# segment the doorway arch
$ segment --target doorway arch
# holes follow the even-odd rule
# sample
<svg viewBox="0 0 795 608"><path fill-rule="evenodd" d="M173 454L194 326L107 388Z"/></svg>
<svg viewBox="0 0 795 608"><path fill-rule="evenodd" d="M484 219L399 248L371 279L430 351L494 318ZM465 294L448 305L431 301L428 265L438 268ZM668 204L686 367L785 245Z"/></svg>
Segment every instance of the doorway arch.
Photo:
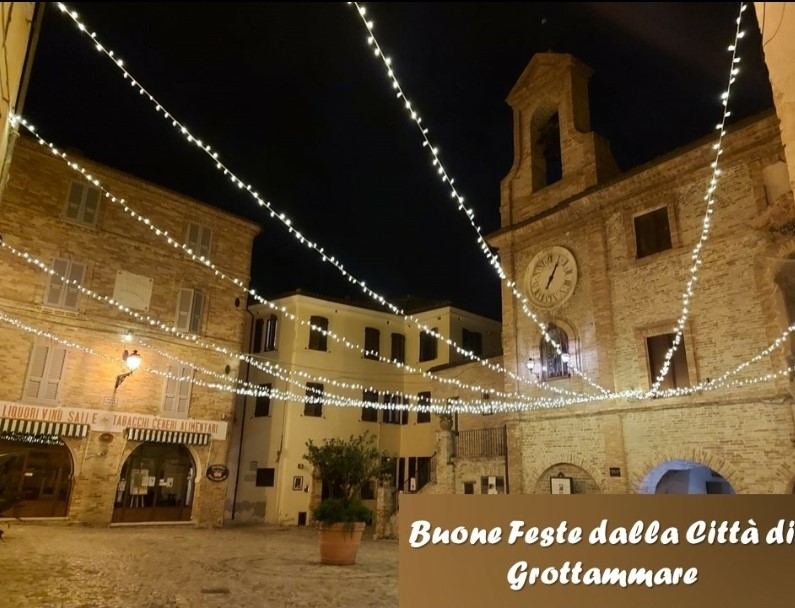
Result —
<svg viewBox="0 0 795 608"><path fill-rule="evenodd" d="M185 446L177 444L161 444L148 442L140 445L128 456L121 471L115 497L112 522L183 521L190 521L196 478L196 467L193 457Z"/></svg>
<svg viewBox="0 0 795 608"><path fill-rule="evenodd" d="M640 484L639 493L644 494L732 494L736 493L730 482L717 472L702 463L686 460L671 460L662 463L651 470Z"/></svg>

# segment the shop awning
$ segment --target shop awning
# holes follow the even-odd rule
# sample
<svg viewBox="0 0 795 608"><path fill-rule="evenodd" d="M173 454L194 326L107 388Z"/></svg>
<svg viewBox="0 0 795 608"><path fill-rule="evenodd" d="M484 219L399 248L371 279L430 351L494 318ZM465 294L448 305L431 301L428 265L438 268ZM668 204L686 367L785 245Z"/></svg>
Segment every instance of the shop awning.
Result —
<svg viewBox="0 0 795 608"><path fill-rule="evenodd" d="M162 443L175 444L202 445L208 445L210 441L210 434L204 433L195 433L135 428L126 428L126 436L128 440L136 441Z"/></svg>
<svg viewBox="0 0 795 608"><path fill-rule="evenodd" d="M6 418L0 419L0 433L8 433L24 435L68 437L80 438L84 438L88 435L89 425L85 424L80 424L60 422L40 421L25 420Z"/></svg>

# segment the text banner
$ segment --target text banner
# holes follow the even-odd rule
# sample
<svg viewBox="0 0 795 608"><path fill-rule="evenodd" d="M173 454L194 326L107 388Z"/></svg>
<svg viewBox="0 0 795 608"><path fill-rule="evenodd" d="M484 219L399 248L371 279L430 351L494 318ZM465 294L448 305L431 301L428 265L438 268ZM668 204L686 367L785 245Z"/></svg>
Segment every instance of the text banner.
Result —
<svg viewBox="0 0 795 608"><path fill-rule="evenodd" d="M399 598L401 608L429 606L458 606L462 608L562 607L593 606L661 608L673 606L780 607L792 605L791 573L795 560L795 496L675 495L473 495L439 496L402 494L399 514L400 556Z"/></svg>

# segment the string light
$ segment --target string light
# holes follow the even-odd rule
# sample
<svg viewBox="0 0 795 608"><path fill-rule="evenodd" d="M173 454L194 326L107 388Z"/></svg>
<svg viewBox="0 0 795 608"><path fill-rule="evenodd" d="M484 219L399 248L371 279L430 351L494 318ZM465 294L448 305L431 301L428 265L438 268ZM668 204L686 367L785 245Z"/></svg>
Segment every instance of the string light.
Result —
<svg viewBox="0 0 795 608"><path fill-rule="evenodd" d="M518 382L528 382L525 378L520 377L501 366L494 365L461 348L449 339L442 336L389 302L346 271L340 261L326 253L292 226L291 220L276 210L218 160L218 153L193 136L190 131L165 110L124 68L121 59L116 59L113 52L96 42L97 49L110 58L130 81L131 86L136 88L154 104L156 111L172 122L172 126L180 131L190 143L195 144L216 161L216 165L233 183L253 196L259 205L269 209L271 218L277 218L301 243L318 252L324 262L330 262L351 282L358 285L364 293L408 321L412 321L425 332L443 341L467 358L478 361L497 372L506 373ZM725 122L730 113L726 108L722 121L717 127L720 131L720 138L716 148L716 161L713 165L713 175L705 198L707 205L702 236L693 251L694 263L690 268L691 277L683 296L683 311L677 326L673 345L666 354L664 366L653 387L646 395L654 396L668 371L673 353L681 341L684 325L688 316L688 303L693 294L692 290L701 261L700 254L709 233L710 221L719 171L717 161L723 151L721 145L725 130ZM496 256L490 250L474 220L474 211L464 206L464 199L453 189L460 210L464 211L478 232L480 245L495 267L501 279L505 281L513 294L522 304L522 311L539 325L546 340L560 357L564 353L547 332L545 326L529 307L527 298L517 291L515 281L509 281ZM600 386L582 371L570 364L570 369L599 391L601 395L584 395L579 398L567 400L540 400L552 407L551 403L566 403L597 401L607 398L635 397L639 392L633 390L614 393ZM453 188L453 182L439 161L438 148L431 146L429 139L424 146L429 147L434 157L433 167L439 167L443 180ZM85 26L79 22L76 12L69 12L64 3L58 3L59 8L71 17L82 33L87 33ZM409 100L405 100L406 108L420 127L421 120ZM372 21L364 21L371 33L368 40L375 44ZM382 57L391 71L391 63L378 48L376 55ZM732 66L741 61L736 55L736 42L733 51ZM738 72L737 67L732 67L729 88ZM729 90L722 103L728 107ZM739 27L742 18L738 18L738 39L742 37ZM399 98L404 97L397 84ZM423 136L427 136L427 129L422 127ZM740 13L747 9L743 3ZM96 41L96 33L89 36ZM543 385L544 389L553 389L548 385Z"/></svg>
<svg viewBox="0 0 795 608"><path fill-rule="evenodd" d="M738 72L734 66L740 61L737 48L743 35L741 30L742 14L746 9L746 5L741 3L738 17L736 21L735 42L727 48L732 54L731 68L725 92L721 95L722 103L724 108L721 122L716 126L719 131L718 142L712 147L715 151L715 158L711 165L712 170L705 197L706 207L700 237L691 254L692 265L688 268L690 275L682 297L682 308L680 316L674 329L674 336L672 344L666 352L662 366L647 395L653 397L658 394L660 386L669 372L673 355L683 339L684 328L689 317L689 306L694 293L694 286L698 278L698 272L702 263L701 258L702 250L708 239L712 223L711 218L714 212L715 201L714 196L721 173L719 166L720 157L723 152L723 139L726 133L725 128L727 119L730 115L728 107L732 85Z"/></svg>
<svg viewBox="0 0 795 608"><path fill-rule="evenodd" d="M215 276L227 281L244 290L258 302L282 314L290 320L322 334L345 347L367 356L375 356L377 360L391 364L407 373L420 375L424 378L479 393L488 392L492 393L497 397L503 397L509 399L522 399L522 395L515 393L507 393L490 388L466 383L456 379L446 378L399 361L381 356L380 353L372 353L346 338L297 317L284 306L280 306L263 298L253 289L246 289L243 280L228 275L218 268L208 257L196 255L189 246L171 237L167 230L161 228L151 219L130 207L124 198L115 195L103 185L101 181L78 163L70 159L68 155L52 143L45 140L31 123L21 116L15 115L12 120L23 127L36 138L40 145L47 147L53 155L65 162L67 166L101 191L106 199L121 207L125 214L143 224L158 237L174 248L181 249L189 259L202 265L214 272ZM555 387L538 384L530 380L533 386L560 394L577 395L578 393ZM49 273L49 268L42 262L38 266ZM185 334L190 340L196 340L196 336ZM371 387L361 387L365 390L376 390Z"/></svg>
<svg viewBox="0 0 795 608"><path fill-rule="evenodd" d="M234 185L248 193L260 207L267 209L271 218L277 220L303 245L317 253L323 261L332 264L348 281L361 289L363 293L395 314L416 325L424 332L443 342L467 359L478 362L485 367L498 373L507 374L518 383L527 383L526 379L497 364L481 358L471 351L462 348L451 339L440 334L424 324L415 316L406 314L403 310L367 286L365 282L357 278L346 270L341 261L329 254L317 243L308 238L293 226L294 222L284 213L277 210L250 185L242 180L220 160L218 152L198 138L134 78L124 66L123 61L115 56L114 52L100 43L95 32L89 34L89 30L79 19L76 11L70 11L64 3L57 3L58 8L74 22L80 32L90 37L97 49L110 59L121 72L124 78L129 80L131 86L152 103L157 113L170 123L172 127L185 137L187 142L196 146L212 159L217 170L221 171ZM581 372L572 367L574 371L580 375L590 384L606 394L611 394ZM542 389L556 392L560 390L555 387L545 385ZM551 339L544 328L545 339ZM562 353L561 347L557 346L558 354ZM543 327L540 321L535 317L536 322ZM458 202L463 205L463 200Z"/></svg>
<svg viewBox="0 0 795 608"><path fill-rule="evenodd" d="M520 302L523 311L541 330L545 342L552 346L558 356L565 354L560 344L556 343L547 330L547 326L529 306L529 301L516 287L514 281L509 281L497 255L493 253L482 234L480 226L476 222L474 209L465 205L465 199L455 186L454 179L449 174L441 160L438 147L434 146L429 135L429 128L422 126L422 120L411 101L407 97L394 71L391 60L383 51L375 35L373 22L365 17L366 9L361 3L347 3L355 7L367 31L369 45L373 47L375 56L381 59L392 87L397 91L396 97L403 100L410 119L420 131L423 148L427 148L430 154L433 167L443 183L447 186L458 210L466 215L469 223L476 233L476 240L480 249L501 280L509 287L513 296ZM568 368L590 385L604 394L613 395L610 391L597 383L586 373L570 362Z"/></svg>

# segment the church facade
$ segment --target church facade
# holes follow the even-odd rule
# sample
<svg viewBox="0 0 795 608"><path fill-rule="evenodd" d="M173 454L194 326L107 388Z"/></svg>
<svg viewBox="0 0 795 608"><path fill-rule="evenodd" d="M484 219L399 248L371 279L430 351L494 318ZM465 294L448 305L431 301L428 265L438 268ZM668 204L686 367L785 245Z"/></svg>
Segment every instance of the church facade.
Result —
<svg viewBox="0 0 795 608"><path fill-rule="evenodd" d="M772 112L727 127L708 231L682 334L657 397L598 399L570 405L571 393L599 396L601 387L611 391L648 391L659 377L675 335L696 247L702 236L719 132L627 173L620 173L610 154L610 144L590 129L588 90L590 69L569 55L542 53L534 57L507 98L514 115L514 164L501 185L501 228L489 237L507 273L538 319L532 320L506 283L502 284L504 366L519 379L506 378L504 389L532 399L549 398L554 407L482 416L459 416L457 430L437 433L438 469L434 493L485 493L487 479L511 493L792 493L795 476L795 417L788 366L792 365L795 347L784 331L795 321L795 216L777 117ZM502 431L505 441L478 454L460 448L480 435ZM544 331L561 347L559 353L544 337Z"/></svg>

